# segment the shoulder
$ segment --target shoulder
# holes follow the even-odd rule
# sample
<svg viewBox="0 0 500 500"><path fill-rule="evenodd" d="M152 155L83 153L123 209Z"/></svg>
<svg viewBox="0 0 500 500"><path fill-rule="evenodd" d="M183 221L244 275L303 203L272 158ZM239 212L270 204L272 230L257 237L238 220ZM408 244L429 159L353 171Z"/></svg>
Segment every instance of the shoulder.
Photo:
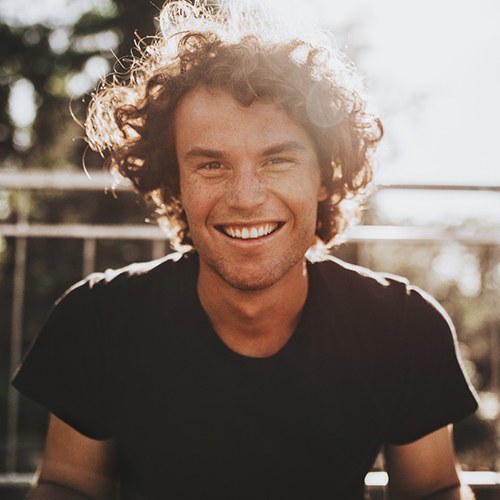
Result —
<svg viewBox="0 0 500 500"><path fill-rule="evenodd" d="M178 309L179 289L183 294L185 288L193 288L197 271L197 259L192 256L175 254L153 261L133 264L125 267L92 274L69 288L55 303L44 326L44 330L56 332L62 337L69 339L77 337L87 342L106 342L110 344L123 341L128 335L133 336L143 331L146 323L154 324L159 316L169 317Z"/></svg>
<svg viewBox="0 0 500 500"><path fill-rule="evenodd" d="M147 262L135 263L122 268L108 270L94 273L70 287L57 299L49 317L55 318L59 317L75 323L84 317L86 322L93 318L100 323L112 321L114 326L116 322L120 322L120 326L125 326L129 322L140 316L145 317L153 311L173 308L179 289L188 286L188 283L195 283L197 270L197 259L191 254L171 254L159 259Z"/></svg>
<svg viewBox="0 0 500 500"><path fill-rule="evenodd" d="M187 259L186 255L178 253L173 253L159 259L145 262L134 263L124 267L116 269L108 269L103 272L99 272L93 273L83 280L75 285L75 287L85 285L91 288L101 286L120 286L120 284L130 283L132 284L156 280L158 277L174 273L176 269L182 265L182 261Z"/></svg>
<svg viewBox="0 0 500 500"><path fill-rule="evenodd" d="M113 269L108 269L102 272L95 272L73 285L58 299L57 303L69 300L73 297L95 296L93 297L128 295L139 295L148 291L153 293L161 286L173 285L177 275L193 272L194 259L188 254L173 253L161 258L151 261L134 263L121 268Z"/></svg>
<svg viewBox="0 0 500 500"><path fill-rule="evenodd" d="M381 307L388 307L392 305L399 305L403 306L412 288L406 278L392 274L376 272L365 267L348 263L331 256L324 260L310 265L310 269L313 275L313 279L317 282L322 293L334 300L350 304L354 307L374 305Z"/></svg>
<svg viewBox="0 0 500 500"><path fill-rule="evenodd" d="M328 305L338 318L339 315L349 318L350 323L358 323L374 327L378 325L388 331L398 332L398 335L408 335L418 327L421 331L420 336L426 337L423 331L437 331L455 334L449 317L440 304L430 295L401 276L388 273L376 272L361 266L350 264L333 257L327 259L310 265L313 281L316 285L316 291L324 307Z"/></svg>

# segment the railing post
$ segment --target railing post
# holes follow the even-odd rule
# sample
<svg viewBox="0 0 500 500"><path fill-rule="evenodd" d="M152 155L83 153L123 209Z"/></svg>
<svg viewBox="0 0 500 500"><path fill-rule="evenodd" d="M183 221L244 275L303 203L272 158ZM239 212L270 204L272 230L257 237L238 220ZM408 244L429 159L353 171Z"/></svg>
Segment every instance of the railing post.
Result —
<svg viewBox="0 0 500 500"><path fill-rule="evenodd" d="M152 258L153 260L158 259L166 255L166 241L162 240L153 240L152 245Z"/></svg>
<svg viewBox="0 0 500 500"><path fill-rule="evenodd" d="M27 247L27 238L23 236L17 236L15 242L15 258L13 288L10 352L10 372L11 377L21 360L22 352L23 322ZM8 388L6 454L6 472L15 472L17 467L18 433L19 395L10 384ZM28 221L30 208L30 192L21 190L18 195L18 211L17 222L19 226L27 225Z"/></svg>
<svg viewBox="0 0 500 500"><path fill-rule="evenodd" d="M83 241L83 256L82 260L83 262L82 267L83 277L85 277L92 273L95 269L96 245L96 238L85 238Z"/></svg>
<svg viewBox="0 0 500 500"><path fill-rule="evenodd" d="M483 267L484 269L482 278L490 304L490 312L488 324L490 347L490 368L491 372L490 389L491 393L496 397L497 409L496 417L494 422L495 430L496 458L494 465L497 471L500 470L500 414L499 410L500 400L500 330L499 332L500 319L498 311L498 301L497 297L498 291L493 276L495 249L491 246L486 246L482 255Z"/></svg>

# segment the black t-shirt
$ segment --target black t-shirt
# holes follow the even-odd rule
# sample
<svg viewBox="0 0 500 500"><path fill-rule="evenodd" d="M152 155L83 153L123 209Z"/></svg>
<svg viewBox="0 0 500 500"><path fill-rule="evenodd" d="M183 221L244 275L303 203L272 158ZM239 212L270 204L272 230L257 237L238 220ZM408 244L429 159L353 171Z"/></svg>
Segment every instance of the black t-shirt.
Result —
<svg viewBox="0 0 500 500"><path fill-rule="evenodd" d="M334 259L309 265L309 293L298 328L280 351L266 358L250 358L230 350L213 330L197 296L198 256L192 253L177 260L171 258L93 275L69 290L58 303L13 381L17 388L88 437L99 439L114 438L117 443L122 499L301 499L306 498L363 499L364 477L384 442L406 444L472 413L478 406L457 358L455 337L448 318L434 300L402 279L378 274Z"/></svg>

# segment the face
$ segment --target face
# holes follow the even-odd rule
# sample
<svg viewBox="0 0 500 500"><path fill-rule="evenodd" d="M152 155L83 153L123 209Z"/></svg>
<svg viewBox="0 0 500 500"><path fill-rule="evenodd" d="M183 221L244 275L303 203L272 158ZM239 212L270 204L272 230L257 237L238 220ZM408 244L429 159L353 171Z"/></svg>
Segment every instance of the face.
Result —
<svg viewBox="0 0 500 500"><path fill-rule="evenodd" d="M241 106L226 91L202 88L191 90L178 105L175 120L176 147L180 173L181 201L187 217L191 237L200 258L200 274L240 290L257 290L272 286L291 273L303 273L304 254L313 242L315 232L318 201L325 199L327 193L320 185L320 170L313 142L304 128L295 122L278 105L258 100L248 107Z"/></svg>

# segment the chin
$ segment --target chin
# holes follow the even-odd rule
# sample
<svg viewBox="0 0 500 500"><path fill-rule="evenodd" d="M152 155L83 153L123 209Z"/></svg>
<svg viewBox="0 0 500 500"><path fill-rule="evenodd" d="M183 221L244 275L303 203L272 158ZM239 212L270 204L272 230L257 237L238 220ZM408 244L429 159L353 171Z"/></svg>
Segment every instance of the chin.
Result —
<svg viewBox="0 0 500 500"><path fill-rule="evenodd" d="M227 262L220 262L210 266L213 273L226 283L235 289L243 291L257 291L266 289L271 287L282 281L287 274L295 267L297 259L290 259L285 258L276 260L271 259L266 263L259 265L246 265L241 262L237 266L236 262L229 266Z"/></svg>
<svg viewBox="0 0 500 500"><path fill-rule="evenodd" d="M218 273L220 277L223 280L232 287L238 290L245 291L259 291L270 287L276 283L280 279L268 274L260 276L246 276L242 273L236 276L223 273Z"/></svg>
<svg viewBox="0 0 500 500"><path fill-rule="evenodd" d="M286 277L294 275L300 276L303 272L302 265L296 266L304 261L304 254L299 252L282 252L278 255L261 256L258 258L228 257L218 254L203 253L199 249L200 263L211 276L217 281L225 283L236 290L247 291L257 291L267 289L281 282L286 283Z"/></svg>

